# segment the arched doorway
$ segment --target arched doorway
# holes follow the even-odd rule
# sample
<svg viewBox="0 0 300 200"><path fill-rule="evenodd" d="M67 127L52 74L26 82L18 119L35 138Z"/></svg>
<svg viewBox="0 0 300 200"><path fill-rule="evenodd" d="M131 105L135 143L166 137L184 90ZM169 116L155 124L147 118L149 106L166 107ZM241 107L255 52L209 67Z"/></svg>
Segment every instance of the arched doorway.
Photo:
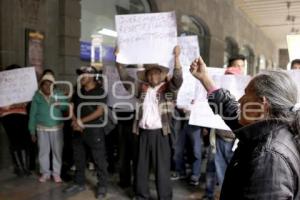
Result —
<svg viewBox="0 0 300 200"><path fill-rule="evenodd" d="M240 54L241 54L246 57L245 67L248 75L254 75L255 71L254 62L255 64L255 56L254 52L251 47L247 46L249 45L244 45L240 50Z"/></svg>
<svg viewBox="0 0 300 200"><path fill-rule="evenodd" d="M258 63L256 71L256 74L259 73L259 72L267 69L267 61L264 55L260 55L258 58Z"/></svg>
<svg viewBox="0 0 300 200"><path fill-rule="evenodd" d="M228 60L232 57L238 54L239 53L239 49L238 44L232 37L227 37L225 38L225 42L224 59L224 65L227 66Z"/></svg>

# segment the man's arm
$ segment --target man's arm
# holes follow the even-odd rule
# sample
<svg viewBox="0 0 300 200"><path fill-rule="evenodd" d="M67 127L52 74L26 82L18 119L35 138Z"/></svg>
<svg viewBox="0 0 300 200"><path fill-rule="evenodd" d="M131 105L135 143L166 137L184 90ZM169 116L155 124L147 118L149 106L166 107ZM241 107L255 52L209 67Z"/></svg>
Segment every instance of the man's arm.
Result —
<svg viewBox="0 0 300 200"><path fill-rule="evenodd" d="M173 73L173 77L170 79L169 83L169 87L170 91L175 92L179 89L182 84L183 80L182 73L182 68L179 57L180 55L180 47L178 46L177 45L174 49L174 56L175 64Z"/></svg>

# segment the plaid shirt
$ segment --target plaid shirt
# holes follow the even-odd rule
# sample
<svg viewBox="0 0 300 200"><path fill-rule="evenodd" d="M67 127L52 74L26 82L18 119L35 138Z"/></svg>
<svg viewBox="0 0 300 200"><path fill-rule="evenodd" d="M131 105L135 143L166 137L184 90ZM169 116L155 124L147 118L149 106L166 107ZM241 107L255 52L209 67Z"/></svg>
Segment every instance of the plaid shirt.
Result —
<svg viewBox="0 0 300 200"><path fill-rule="evenodd" d="M161 117L163 134L166 135L171 133L170 123L171 121L173 111L175 106L174 101L176 97L176 93L180 87L183 81L182 76L182 69L174 69L173 77L169 80L164 83L160 88L157 93L157 97L159 102L159 110ZM123 67L118 68L121 80L124 81L130 81L135 83L136 95L138 99L139 106L136 110L136 117L133 126L133 133L139 134L139 121L141 120L143 113L142 106L147 90L149 86L148 83L143 83L135 81L131 76L130 78ZM129 91L133 88L128 88L128 84L123 86Z"/></svg>

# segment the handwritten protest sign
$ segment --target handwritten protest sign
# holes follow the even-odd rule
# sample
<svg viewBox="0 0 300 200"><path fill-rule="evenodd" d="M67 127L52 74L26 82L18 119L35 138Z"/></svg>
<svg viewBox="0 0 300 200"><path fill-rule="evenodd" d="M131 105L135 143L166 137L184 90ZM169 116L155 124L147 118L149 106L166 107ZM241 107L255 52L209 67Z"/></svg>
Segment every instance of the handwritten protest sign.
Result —
<svg viewBox="0 0 300 200"><path fill-rule="evenodd" d="M177 106L180 107L185 107L190 105L191 101L195 99L196 85L198 81L193 76L189 71L190 65L193 61L194 60L200 56L199 46L198 41L198 37L196 36L181 36L183 37L178 37L178 46L179 44L181 50L180 57L180 61L182 66L183 78L183 82L178 92L177 99Z"/></svg>
<svg viewBox="0 0 300 200"><path fill-rule="evenodd" d="M106 66L104 69L104 73L107 77L108 81L108 96L107 103L108 101L108 106L127 110L129 111L134 109L131 108L134 108L136 101L135 97L128 92L124 87L121 81L120 82L120 77L118 73L117 68L112 66ZM135 68L126 68L127 71L129 75L130 76L136 79L136 73L137 69ZM132 106L128 106L129 103Z"/></svg>
<svg viewBox="0 0 300 200"><path fill-rule="evenodd" d="M220 116L214 114L208 104L207 99L207 93L202 85L197 88L198 97L194 104L192 108L190 117L189 124L201 126L205 127L221 129L226 130L230 130L229 128L221 118ZM220 75L216 74L212 76L212 77L215 82L217 86L221 87L230 91L237 100L244 94L244 90L248 84L251 79L251 76L235 75Z"/></svg>
<svg viewBox="0 0 300 200"><path fill-rule="evenodd" d="M298 99L297 103L300 103L300 83L299 85L300 79L300 70L298 69L296 70L287 70L286 72L293 80L296 84L297 85L298 93Z"/></svg>
<svg viewBox="0 0 300 200"><path fill-rule="evenodd" d="M178 45L179 45L181 50L180 57L181 65L189 67L194 60L200 56L200 51L199 47L198 36L180 36L182 37L178 37Z"/></svg>
<svg viewBox="0 0 300 200"><path fill-rule="evenodd" d="M117 62L125 64L134 64L153 63L157 63L167 67L173 66L173 50L177 43L177 32L176 19L175 12L166 12L164 13L138 14L124 15L118 15L115 17L116 23L116 28L118 36L117 40L118 40L119 53L117 57Z"/></svg>
<svg viewBox="0 0 300 200"><path fill-rule="evenodd" d="M0 107L2 107L17 103L21 103L31 101L33 96L37 89L38 88L37 83L36 75L34 67L26 67L28 68L24 68L11 70L0 72Z"/></svg>

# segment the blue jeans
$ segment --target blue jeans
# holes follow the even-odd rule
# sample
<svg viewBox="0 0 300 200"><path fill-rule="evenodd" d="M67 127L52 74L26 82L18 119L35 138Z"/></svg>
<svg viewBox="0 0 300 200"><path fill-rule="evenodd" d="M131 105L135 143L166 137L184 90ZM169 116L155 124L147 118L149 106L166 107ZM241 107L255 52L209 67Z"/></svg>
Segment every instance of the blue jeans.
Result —
<svg viewBox="0 0 300 200"><path fill-rule="evenodd" d="M176 144L175 153L174 157L175 157L175 171L181 174L185 174L185 164L184 155L186 143L189 142L190 146L192 149L192 172L191 177L194 179L198 179L200 178L201 168L201 158L202 154L201 149L202 144L201 131L201 127L188 124L188 121L186 121L183 128L178 137Z"/></svg>
<svg viewBox="0 0 300 200"><path fill-rule="evenodd" d="M182 113L177 109L175 109L174 112L175 117L173 118L172 118L170 126L171 132L171 136L170 134L171 139L171 143L172 159L171 169L174 170L175 170L175 164L176 166L175 157L175 153L177 142L179 138L179 136L182 130L185 123L185 121L180 119L184 117Z"/></svg>
<svg viewBox="0 0 300 200"><path fill-rule="evenodd" d="M232 149L234 142L234 140L231 142L226 141L220 137L221 136L216 135L216 148L215 163L216 171L218 179L219 185L222 186L222 185L227 167L228 166L230 162L234 152L233 153Z"/></svg>
<svg viewBox="0 0 300 200"><path fill-rule="evenodd" d="M215 154L211 152L211 148L209 152L208 154L206 170L206 183L205 192L205 196L212 199L214 198L215 188L217 178L216 174L215 161ZM212 147L208 147L210 148Z"/></svg>

